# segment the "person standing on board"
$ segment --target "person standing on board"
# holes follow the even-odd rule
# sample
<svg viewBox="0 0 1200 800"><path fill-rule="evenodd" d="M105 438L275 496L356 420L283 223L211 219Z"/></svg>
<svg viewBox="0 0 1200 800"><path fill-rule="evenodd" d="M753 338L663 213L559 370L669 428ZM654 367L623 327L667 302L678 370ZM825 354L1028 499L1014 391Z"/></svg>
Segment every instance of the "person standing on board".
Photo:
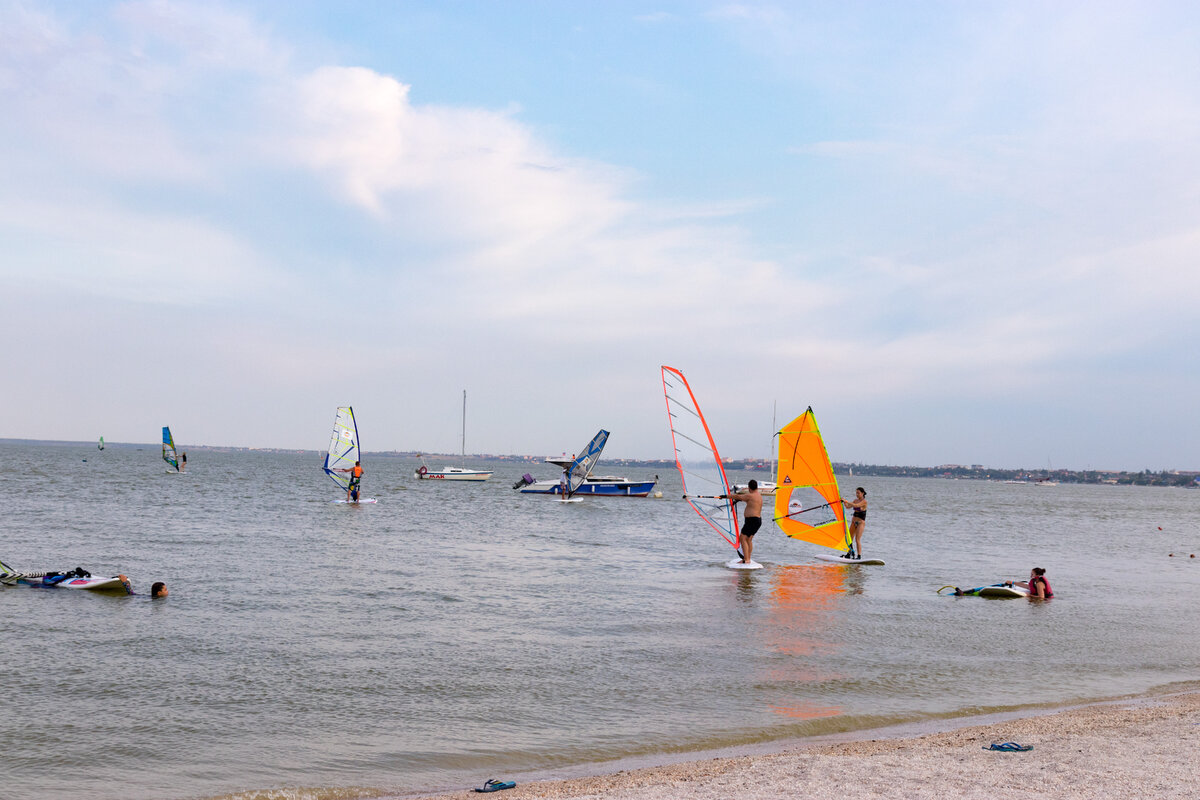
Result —
<svg viewBox="0 0 1200 800"><path fill-rule="evenodd" d="M752 561L753 538L761 526L761 518L763 499L755 479L750 479L748 489L745 493L733 493L726 496L734 503L745 502L744 521L739 537L739 555L742 555L742 563L748 563Z"/></svg>
<svg viewBox="0 0 1200 800"><path fill-rule="evenodd" d="M854 509L849 531L852 538L852 544L850 550L845 554L845 558L861 560L861 536L865 526L867 509L866 490L862 487L857 487L855 501L842 500L843 506Z"/></svg>
<svg viewBox="0 0 1200 800"><path fill-rule="evenodd" d="M359 496L359 488L364 471L360 461L356 461L353 468L345 468L334 470L338 472L347 472L351 473L351 477L348 483L346 501L349 502L358 502Z"/></svg>
<svg viewBox="0 0 1200 800"><path fill-rule="evenodd" d="M187 456L186 452L181 453L179 472L186 471L187 461Z"/></svg>
<svg viewBox="0 0 1200 800"><path fill-rule="evenodd" d="M1036 567L1031 570L1029 581L1021 581L1009 584L1029 590L1031 599L1048 599L1054 596L1053 592L1045 576L1045 568Z"/></svg>

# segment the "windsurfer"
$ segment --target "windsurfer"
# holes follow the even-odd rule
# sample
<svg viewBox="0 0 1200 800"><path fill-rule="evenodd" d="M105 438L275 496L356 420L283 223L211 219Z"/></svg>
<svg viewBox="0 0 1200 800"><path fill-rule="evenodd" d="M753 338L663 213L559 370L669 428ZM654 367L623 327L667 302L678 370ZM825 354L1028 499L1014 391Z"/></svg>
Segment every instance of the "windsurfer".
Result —
<svg viewBox="0 0 1200 800"><path fill-rule="evenodd" d="M180 458L180 464L179 471L181 472L186 470L187 462L187 456L186 452L182 452Z"/></svg>
<svg viewBox="0 0 1200 800"><path fill-rule="evenodd" d="M347 485L347 493L346 498L347 502L358 502L359 496L359 488L364 471L360 461L356 461L354 467L338 469L333 471L351 473L351 477Z"/></svg>
<svg viewBox="0 0 1200 800"><path fill-rule="evenodd" d="M1045 568L1036 567L1031 570L1030 576L1028 581L1020 581L1009 584L1026 589L1030 592L1030 598L1037 599L1047 599L1052 598L1054 594L1048 582L1045 577Z"/></svg>
<svg viewBox="0 0 1200 800"><path fill-rule="evenodd" d="M858 560L862 559L861 544L861 536L865 526L867 509L866 490L862 487L857 487L855 500L849 501L842 499L842 503L846 507L854 509L849 531L852 538L852 544L850 549L844 557Z"/></svg>
<svg viewBox="0 0 1200 800"><path fill-rule="evenodd" d="M753 538L761 526L761 516L763 500L756 480L750 479L747 492L729 494L727 498L734 503L739 502L745 502L744 523L739 536L740 552L743 564L752 562Z"/></svg>

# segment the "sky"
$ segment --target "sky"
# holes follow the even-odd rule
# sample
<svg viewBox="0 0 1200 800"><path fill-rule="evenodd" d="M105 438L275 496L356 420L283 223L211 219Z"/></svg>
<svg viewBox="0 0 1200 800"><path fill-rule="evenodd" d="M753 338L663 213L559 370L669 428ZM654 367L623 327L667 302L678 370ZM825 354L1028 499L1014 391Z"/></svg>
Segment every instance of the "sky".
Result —
<svg viewBox="0 0 1200 800"><path fill-rule="evenodd" d="M460 452L466 391L466 452L551 455L578 451L603 427L611 458L671 458L660 365L685 373L724 457L769 459L774 430L812 406L834 462L1123 470L1200 469L1200 7L1190 2L433 2L0 2L0 391L0 438L155 442L169 424L179 444L324 449L339 405L354 406L364 449Z"/></svg>

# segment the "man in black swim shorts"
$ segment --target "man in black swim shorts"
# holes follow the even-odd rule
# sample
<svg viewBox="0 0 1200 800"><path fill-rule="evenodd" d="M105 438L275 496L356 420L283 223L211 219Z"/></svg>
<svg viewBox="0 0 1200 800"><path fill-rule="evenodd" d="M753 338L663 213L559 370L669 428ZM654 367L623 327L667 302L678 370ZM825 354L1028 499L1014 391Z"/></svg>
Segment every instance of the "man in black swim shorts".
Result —
<svg viewBox="0 0 1200 800"><path fill-rule="evenodd" d="M744 517L744 523L739 536L740 550L743 564L752 562L753 537L758 531L762 523L761 517L763 500L756 480L750 479L747 492L729 494L728 498L734 502L745 502Z"/></svg>

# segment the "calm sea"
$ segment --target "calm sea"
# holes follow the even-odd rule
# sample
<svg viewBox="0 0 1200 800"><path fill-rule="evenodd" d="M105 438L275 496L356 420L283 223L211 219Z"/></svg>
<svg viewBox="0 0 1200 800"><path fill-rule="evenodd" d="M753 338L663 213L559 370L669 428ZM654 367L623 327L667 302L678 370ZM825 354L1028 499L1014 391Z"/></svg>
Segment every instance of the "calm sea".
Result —
<svg viewBox="0 0 1200 800"><path fill-rule="evenodd" d="M1200 678L1199 560L1200 490L843 478L844 494L864 484L872 504L863 548L888 566L850 568L811 560L816 548L788 539L769 524L756 540L755 558L768 566L752 574L724 569L730 550L681 500L677 474L659 474L664 499L592 499L568 506L509 488L530 465L515 465L476 485L418 482L410 460L366 457L365 494L381 501L375 506L345 507L315 456L191 451L188 475L166 475L156 444L137 449L0 444L0 559L27 571L81 567L98 574L127 573L140 593L162 579L172 592L167 600L21 587L0 589L0 616L6 647L0 649L0 768L7 793L106 798L267 797L348 798L477 785L489 777L634 756L722 747L989 711L1111 697ZM937 596L936 588L1025 578L1031 566L1045 566L1058 598L1048 603Z"/></svg>

